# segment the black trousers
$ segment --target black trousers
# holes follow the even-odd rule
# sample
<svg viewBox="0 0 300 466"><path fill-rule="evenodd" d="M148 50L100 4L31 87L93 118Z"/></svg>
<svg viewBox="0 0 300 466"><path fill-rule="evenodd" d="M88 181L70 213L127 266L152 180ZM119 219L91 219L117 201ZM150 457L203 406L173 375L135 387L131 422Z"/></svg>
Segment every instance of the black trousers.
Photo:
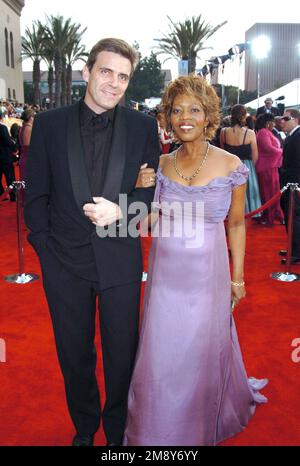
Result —
<svg viewBox="0 0 300 466"><path fill-rule="evenodd" d="M123 436L127 412L127 396L133 368L138 339L138 324L140 293L140 282L132 283L105 290L100 293L97 283L82 279L73 275L46 249L40 258L43 272L43 283L51 315L59 360L64 379L67 400L69 411L77 432L81 435L94 434L99 427L101 415L100 398L95 372L97 354L94 343L95 328L96 299L99 294L100 325L105 383L106 400L102 414L102 419L104 431L109 442L120 443Z"/></svg>
<svg viewBox="0 0 300 466"><path fill-rule="evenodd" d="M295 202L293 220L293 227L292 248L292 257L300 258L300 202L299 193L295 190ZM281 200L281 205L283 208L285 220L286 231L288 227L289 205L290 191L287 191L282 195Z"/></svg>
<svg viewBox="0 0 300 466"><path fill-rule="evenodd" d="M2 195L4 191L3 185L2 185L1 181L3 174L5 177L7 186L10 186L15 179L14 166L12 161L4 160L0 158L0 195ZM14 192L10 192L10 198L11 200L15 200L15 196Z"/></svg>

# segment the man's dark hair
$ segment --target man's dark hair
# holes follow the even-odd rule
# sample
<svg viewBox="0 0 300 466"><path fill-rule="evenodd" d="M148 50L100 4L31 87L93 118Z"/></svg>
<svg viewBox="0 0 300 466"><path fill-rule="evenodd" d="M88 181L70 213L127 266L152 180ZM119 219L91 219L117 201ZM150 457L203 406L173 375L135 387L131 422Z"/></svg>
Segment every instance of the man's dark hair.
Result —
<svg viewBox="0 0 300 466"><path fill-rule="evenodd" d="M125 41L121 39L113 38L105 38L96 43L92 49L88 57L86 64L90 72L95 64L98 54L103 51L112 52L120 55L130 61L132 68L132 75L138 63L139 59L139 55L137 51Z"/></svg>

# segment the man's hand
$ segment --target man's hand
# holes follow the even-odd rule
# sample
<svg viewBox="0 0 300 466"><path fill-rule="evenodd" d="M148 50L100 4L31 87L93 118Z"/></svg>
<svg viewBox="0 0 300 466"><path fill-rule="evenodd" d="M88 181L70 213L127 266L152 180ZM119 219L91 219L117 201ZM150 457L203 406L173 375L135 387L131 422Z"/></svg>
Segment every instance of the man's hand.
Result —
<svg viewBox="0 0 300 466"><path fill-rule="evenodd" d="M83 206L84 213L91 221L95 225L101 227L107 226L123 218L122 211L118 205L102 197L93 197L95 204L91 203L88 203Z"/></svg>

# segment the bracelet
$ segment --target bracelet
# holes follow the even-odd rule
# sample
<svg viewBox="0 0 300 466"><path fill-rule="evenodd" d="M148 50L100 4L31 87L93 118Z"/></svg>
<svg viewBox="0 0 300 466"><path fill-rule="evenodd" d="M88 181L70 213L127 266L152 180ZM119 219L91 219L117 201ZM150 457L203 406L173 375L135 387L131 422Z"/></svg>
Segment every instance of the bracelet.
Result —
<svg viewBox="0 0 300 466"><path fill-rule="evenodd" d="M232 286L241 287L245 285L245 282L244 281L240 282L237 282L231 281L231 284Z"/></svg>

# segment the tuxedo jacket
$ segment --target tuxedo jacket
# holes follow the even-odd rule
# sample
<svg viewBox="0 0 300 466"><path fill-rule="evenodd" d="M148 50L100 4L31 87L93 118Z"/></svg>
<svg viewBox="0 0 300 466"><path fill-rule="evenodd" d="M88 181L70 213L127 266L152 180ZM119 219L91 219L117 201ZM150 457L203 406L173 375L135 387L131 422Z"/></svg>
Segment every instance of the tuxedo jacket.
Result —
<svg viewBox="0 0 300 466"><path fill-rule="evenodd" d="M295 183L300 183L300 128L298 128L291 136L287 136L284 142L283 153L283 162L281 172L282 183L285 184L288 182Z"/></svg>
<svg viewBox="0 0 300 466"><path fill-rule="evenodd" d="M62 265L76 275L86 279L98 281L101 289L117 286L141 279L142 266L140 238L131 236L99 237L96 228L83 212L83 205L92 200L82 145L79 122L79 102L72 106L48 111L37 115L35 119L32 134L27 169L26 195L24 213L26 223L30 230L28 239L39 255L42 267L51 267L51 255L55 255ZM128 194L128 206L137 201L145 203L149 210L154 194L154 188L135 188L140 166L145 163L156 171L160 154L156 119L136 111L117 106L115 112L114 127L111 148L108 161L103 190L101 196L118 204L119 194Z"/></svg>
<svg viewBox="0 0 300 466"><path fill-rule="evenodd" d="M256 118L257 117L261 114L267 113L266 112L266 107L264 106L257 108ZM280 114L279 109L275 107L271 107L271 113L275 116L279 116Z"/></svg>

